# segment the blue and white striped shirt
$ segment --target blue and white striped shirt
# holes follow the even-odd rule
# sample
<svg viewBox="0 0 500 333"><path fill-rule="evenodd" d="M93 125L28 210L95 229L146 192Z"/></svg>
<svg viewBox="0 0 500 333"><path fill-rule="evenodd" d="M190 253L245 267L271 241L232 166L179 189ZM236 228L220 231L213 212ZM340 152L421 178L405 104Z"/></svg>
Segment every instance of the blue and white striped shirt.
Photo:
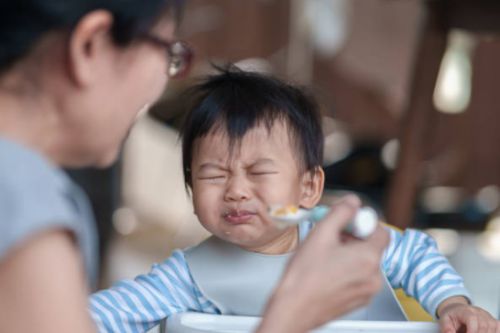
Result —
<svg viewBox="0 0 500 333"><path fill-rule="evenodd" d="M90 297L90 306L91 314L101 332L145 332L174 313L191 311L215 314L222 313L200 290L192 278L182 250L175 250L171 257L160 264L154 264L150 272L134 279L119 282L109 289L98 292ZM417 299L430 314L435 314L440 303L450 297L459 295L469 297L461 278L442 255L438 251L435 241L424 233L409 229L402 233L389 229L391 237L390 242L382 258L382 268L393 288L403 288L407 294ZM300 228L300 239L304 238L314 225L308 222Z"/></svg>

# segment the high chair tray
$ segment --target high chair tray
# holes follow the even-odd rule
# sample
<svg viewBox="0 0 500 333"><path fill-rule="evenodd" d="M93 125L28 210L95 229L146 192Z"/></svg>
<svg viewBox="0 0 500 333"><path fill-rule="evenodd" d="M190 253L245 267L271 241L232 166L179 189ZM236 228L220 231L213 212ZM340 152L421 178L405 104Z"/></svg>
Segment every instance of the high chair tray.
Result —
<svg viewBox="0 0 500 333"><path fill-rule="evenodd" d="M204 314L200 313L182 313L171 316L167 321L167 333L252 333L260 320L258 317L228 316ZM349 321L333 321L311 332L318 333L422 333L439 333L439 327L436 323L424 322L406 322L372 321Z"/></svg>

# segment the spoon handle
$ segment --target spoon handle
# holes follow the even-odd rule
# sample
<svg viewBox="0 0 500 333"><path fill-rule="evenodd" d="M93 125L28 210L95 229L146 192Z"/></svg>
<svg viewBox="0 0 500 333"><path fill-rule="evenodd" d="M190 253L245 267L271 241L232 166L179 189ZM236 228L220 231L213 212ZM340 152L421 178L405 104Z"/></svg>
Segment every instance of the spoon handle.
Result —
<svg viewBox="0 0 500 333"><path fill-rule="evenodd" d="M344 231L348 233L357 238L364 239L368 237L372 234L376 227L378 221L378 217L376 212L373 208L369 207L361 207L357 212L354 218L346 227ZM317 222L323 219L328 213L330 209L328 206L319 205L310 210L310 218L313 222Z"/></svg>
<svg viewBox="0 0 500 333"><path fill-rule="evenodd" d="M310 210L310 217L313 222L317 222L321 220L327 215L330 210L331 209L327 206L323 205L320 205L316 206Z"/></svg>

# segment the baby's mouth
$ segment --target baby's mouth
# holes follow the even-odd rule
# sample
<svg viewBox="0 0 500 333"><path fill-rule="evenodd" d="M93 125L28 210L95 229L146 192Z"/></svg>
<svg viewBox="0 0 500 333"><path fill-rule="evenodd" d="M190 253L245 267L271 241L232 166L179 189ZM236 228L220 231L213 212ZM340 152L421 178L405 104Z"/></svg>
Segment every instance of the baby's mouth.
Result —
<svg viewBox="0 0 500 333"><path fill-rule="evenodd" d="M237 224L241 224L248 223L253 217L257 215L256 213L251 211L245 210L232 210L223 214L223 217L228 223L236 225Z"/></svg>

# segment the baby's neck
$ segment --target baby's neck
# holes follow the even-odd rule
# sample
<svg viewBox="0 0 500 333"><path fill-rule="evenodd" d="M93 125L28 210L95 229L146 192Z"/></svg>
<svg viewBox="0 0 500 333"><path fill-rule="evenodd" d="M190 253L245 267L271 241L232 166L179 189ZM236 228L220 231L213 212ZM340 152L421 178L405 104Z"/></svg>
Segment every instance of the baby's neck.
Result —
<svg viewBox="0 0 500 333"><path fill-rule="evenodd" d="M281 235L270 243L260 247L249 249L245 249L250 251L265 254L274 255L287 253L295 250L299 242L299 236L298 227L294 227L288 229Z"/></svg>

